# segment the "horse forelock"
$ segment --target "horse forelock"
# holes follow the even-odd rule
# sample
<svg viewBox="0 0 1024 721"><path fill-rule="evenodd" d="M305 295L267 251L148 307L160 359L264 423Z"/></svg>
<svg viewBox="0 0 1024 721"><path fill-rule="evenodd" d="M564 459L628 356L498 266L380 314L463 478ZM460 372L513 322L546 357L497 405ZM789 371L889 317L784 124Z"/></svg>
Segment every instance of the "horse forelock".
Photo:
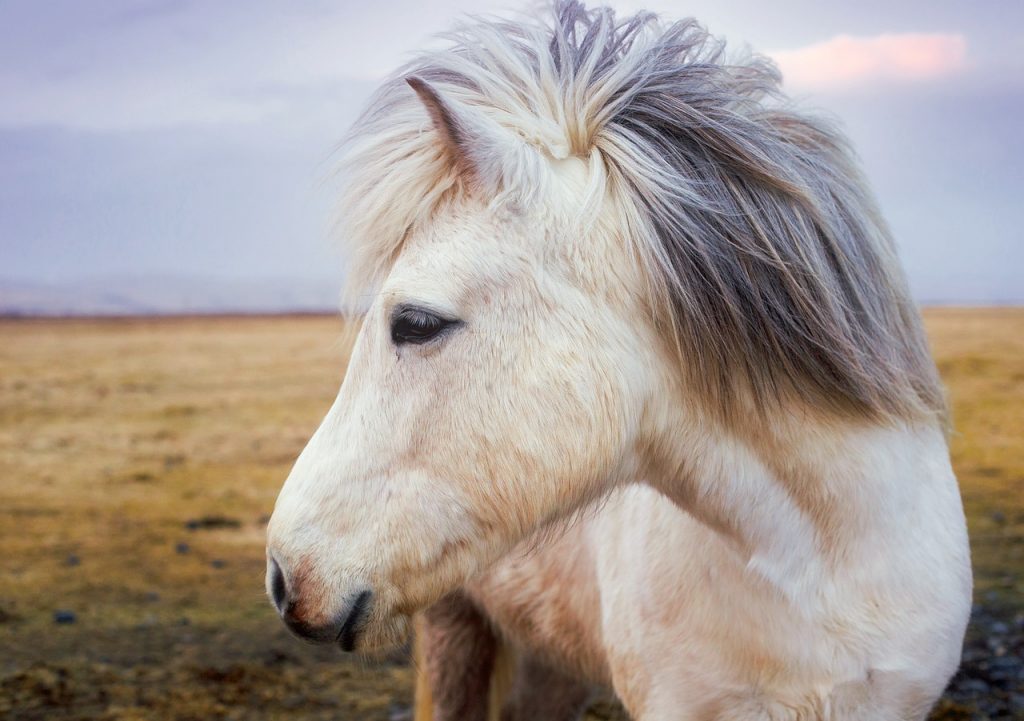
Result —
<svg viewBox="0 0 1024 721"><path fill-rule="evenodd" d="M342 172L347 182L340 215L353 258L349 284L357 295L379 283L412 227L429 219L436 206L459 189L458 173L431 130L428 114L403 79L416 74L454 100L477 108L550 157L580 156L599 174L623 241L631 247L651 280L651 306L680 356L688 382L713 408L733 417L775 409L787 399L798 399L813 407L887 420L945 416L944 396L890 236L844 137L827 121L796 110L779 90L780 74L769 60L755 55L728 59L724 46L692 19L665 25L647 12L619 20L609 8L586 9L578 2L557 1L548 21L475 19L445 36L449 47L417 57L380 88L347 140Z"/></svg>

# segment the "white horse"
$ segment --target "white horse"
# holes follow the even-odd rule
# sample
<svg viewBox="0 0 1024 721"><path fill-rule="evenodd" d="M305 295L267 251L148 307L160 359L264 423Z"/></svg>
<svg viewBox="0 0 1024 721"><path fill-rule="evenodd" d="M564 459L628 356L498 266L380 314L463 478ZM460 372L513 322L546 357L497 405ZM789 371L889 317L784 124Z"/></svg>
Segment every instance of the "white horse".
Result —
<svg viewBox="0 0 1024 721"><path fill-rule="evenodd" d="M449 35L450 47L421 56L380 89L348 141L343 217L352 252L355 292L369 304L339 396L282 488L268 531L268 591L284 619L299 635L362 652L402 642L412 615L467 584L513 640L549 650L558 664L611 686L634 719L921 719L957 667L971 596L969 554L961 501L948 456L943 395L887 229L843 139L829 124L793 109L779 92L777 71L761 57L727 61L722 47L691 20L665 26L646 13L618 21L610 10L559 2L550 21L475 21ZM548 539L535 554L509 553L540 534Z"/></svg>

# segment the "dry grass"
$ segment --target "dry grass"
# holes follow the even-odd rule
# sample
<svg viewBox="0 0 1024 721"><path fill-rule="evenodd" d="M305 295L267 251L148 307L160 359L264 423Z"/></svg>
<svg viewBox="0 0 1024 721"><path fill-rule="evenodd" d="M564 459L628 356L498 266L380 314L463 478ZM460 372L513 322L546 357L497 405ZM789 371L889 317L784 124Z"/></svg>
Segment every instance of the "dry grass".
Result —
<svg viewBox="0 0 1024 721"><path fill-rule="evenodd" d="M924 316L939 370L946 384L953 409L954 432L951 438L951 450L969 521L978 596L995 594L1021 608L1024 597L1024 412L1024 309L930 309Z"/></svg>
<svg viewBox="0 0 1024 721"><path fill-rule="evenodd" d="M368 666L306 647L286 636L263 596L263 525L287 470L331 402L343 372L346 353L340 321L329 317L86 321L0 321L0 607L0 713L25 718L387 718L391 705L407 703L411 671L397 662ZM1024 311L941 309L925 314L934 349L954 405L953 453L969 514L980 594L1019 606L1024 548ZM54 612L74 611L76 623L55 626Z"/></svg>
<svg viewBox="0 0 1024 721"><path fill-rule="evenodd" d="M284 476L332 398L344 367L337 320L214 319L181 321L21 322L0 325L0 507L5 520L0 540L5 575L4 594L29 625L50 623L48 618L34 612L62 604L77 608L83 623L111 627L132 619L137 612L161 613L145 603L146 594L159 591L162 611L217 621L261 616L265 602L258 581L262 573L263 516L269 512ZM206 517L225 517L239 528L188 532L186 521ZM189 554L175 553L179 541L193 546ZM65 565L69 553L81 558L80 566ZM211 568L214 559L224 560L225 568Z"/></svg>

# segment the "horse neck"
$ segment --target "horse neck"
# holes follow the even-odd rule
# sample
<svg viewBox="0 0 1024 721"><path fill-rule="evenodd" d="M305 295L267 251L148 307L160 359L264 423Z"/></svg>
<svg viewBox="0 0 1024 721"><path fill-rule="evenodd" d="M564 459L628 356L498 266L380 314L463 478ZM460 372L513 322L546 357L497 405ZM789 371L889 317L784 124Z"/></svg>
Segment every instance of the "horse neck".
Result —
<svg viewBox="0 0 1024 721"><path fill-rule="evenodd" d="M781 414L755 431L740 432L708 427L707 416L679 406L666 411L662 438L654 443L648 481L693 516L720 532L734 547L748 566L791 597L818 585L823 577L865 557L857 548L874 534L897 534L903 510L920 492L923 484L950 473L944 436L938 428L847 422L808 413Z"/></svg>

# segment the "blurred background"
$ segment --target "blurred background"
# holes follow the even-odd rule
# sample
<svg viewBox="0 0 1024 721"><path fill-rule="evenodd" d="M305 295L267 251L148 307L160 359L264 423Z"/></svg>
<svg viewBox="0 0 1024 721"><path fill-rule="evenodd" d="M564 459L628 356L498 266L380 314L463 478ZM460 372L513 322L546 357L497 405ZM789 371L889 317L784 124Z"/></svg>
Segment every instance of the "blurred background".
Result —
<svg viewBox="0 0 1024 721"><path fill-rule="evenodd" d="M508 1L250 2L7 0L0 2L0 561L0 716L9 718L402 718L409 701L411 672L401 655L371 666L307 648L287 637L262 595L263 527L288 468L334 397L347 355L336 310L346 267L330 236L334 150L369 95L386 75L463 14L523 9ZM1024 281L1024 240L1020 218L1024 189L1024 4L1016 0L864 0L860 3L624 0L610 3L623 13L648 8L672 18L693 15L737 50L748 47L771 56L784 73L784 87L807 106L836 116L854 141L896 238L954 406L953 452L969 515L977 578L977 603L963 669L935 717L963 719L1024 719L1024 453Z"/></svg>

